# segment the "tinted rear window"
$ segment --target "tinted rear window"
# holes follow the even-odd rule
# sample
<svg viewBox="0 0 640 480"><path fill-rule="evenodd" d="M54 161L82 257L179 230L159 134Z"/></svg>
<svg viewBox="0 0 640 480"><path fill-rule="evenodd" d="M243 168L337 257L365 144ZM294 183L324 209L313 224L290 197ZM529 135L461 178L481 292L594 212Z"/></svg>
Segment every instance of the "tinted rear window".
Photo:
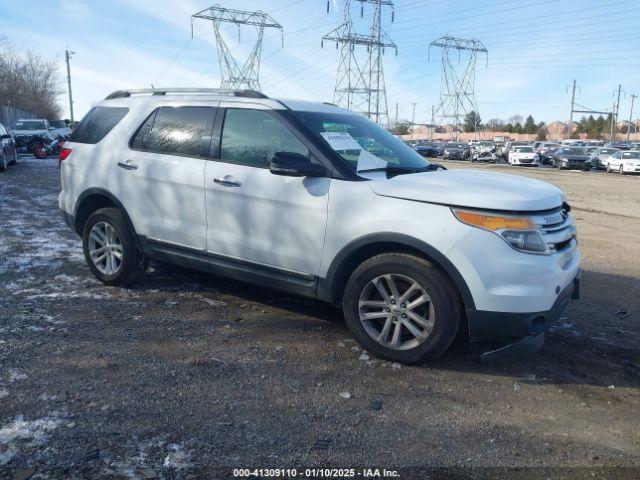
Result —
<svg viewBox="0 0 640 480"><path fill-rule="evenodd" d="M95 144L102 140L120 121L124 116L128 113L129 109L124 107L94 107L89 111L76 128L71 135L70 141L76 143Z"/></svg>
<svg viewBox="0 0 640 480"><path fill-rule="evenodd" d="M149 117L141 127L132 141L131 148L164 154L208 158L212 135L213 123L217 108L195 106L193 107L162 107L158 109L156 114Z"/></svg>

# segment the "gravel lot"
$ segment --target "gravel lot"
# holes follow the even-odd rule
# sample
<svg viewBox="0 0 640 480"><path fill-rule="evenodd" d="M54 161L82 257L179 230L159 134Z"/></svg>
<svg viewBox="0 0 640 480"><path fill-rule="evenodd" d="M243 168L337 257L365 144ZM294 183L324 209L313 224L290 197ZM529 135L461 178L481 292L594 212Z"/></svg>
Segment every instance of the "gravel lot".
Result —
<svg viewBox="0 0 640 480"><path fill-rule="evenodd" d="M567 318L550 333L542 351L508 364L486 365L476 362L483 345L458 345L435 363L421 367L401 367L369 357L358 349L335 308L187 271L153 264L145 280L130 290L102 286L85 267L80 241L63 223L57 212L58 161L23 158L0 177L0 444L0 478L229 478L233 467L386 467L459 468L429 472L461 477L505 473L500 467L527 467L517 475L536 478L540 467L574 467L549 473L574 478L611 473L610 467L628 467L615 475L640 475L640 208L640 177L446 162L450 168L469 167L521 174L546 180L564 188L576 214L585 268L583 299L571 306ZM425 472L403 470L400 478L425 478Z"/></svg>

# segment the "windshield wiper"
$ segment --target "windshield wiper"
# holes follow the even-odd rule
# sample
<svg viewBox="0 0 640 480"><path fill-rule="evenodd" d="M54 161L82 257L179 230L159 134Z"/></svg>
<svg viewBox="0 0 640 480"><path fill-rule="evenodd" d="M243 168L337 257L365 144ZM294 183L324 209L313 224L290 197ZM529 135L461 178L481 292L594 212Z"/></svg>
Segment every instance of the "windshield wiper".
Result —
<svg viewBox="0 0 640 480"><path fill-rule="evenodd" d="M423 167L402 167L390 166L373 168L358 170L357 173L375 172L379 171L395 173L417 173L437 170L440 169L444 169L444 167L438 164L430 164Z"/></svg>

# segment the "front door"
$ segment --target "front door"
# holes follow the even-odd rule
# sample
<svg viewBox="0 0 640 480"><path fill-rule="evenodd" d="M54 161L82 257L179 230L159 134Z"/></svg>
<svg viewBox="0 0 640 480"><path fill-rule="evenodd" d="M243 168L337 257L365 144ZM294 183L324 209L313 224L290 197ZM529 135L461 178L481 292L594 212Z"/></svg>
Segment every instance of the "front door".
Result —
<svg viewBox="0 0 640 480"><path fill-rule="evenodd" d="M208 229L207 234L207 250L211 253L252 263L256 267L271 267L309 275L318 275L325 235L330 178L279 176L269 172L269 156L276 151L300 153L309 157L310 151L273 111L247 108L226 108L218 158L207 163L205 179Z"/></svg>

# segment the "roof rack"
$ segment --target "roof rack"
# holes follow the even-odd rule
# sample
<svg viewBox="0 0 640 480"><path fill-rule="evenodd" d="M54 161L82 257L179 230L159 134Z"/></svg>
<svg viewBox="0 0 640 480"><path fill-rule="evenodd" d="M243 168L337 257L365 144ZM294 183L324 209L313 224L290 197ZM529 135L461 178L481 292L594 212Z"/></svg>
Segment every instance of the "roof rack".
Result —
<svg viewBox="0 0 640 480"><path fill-rule="evenodd" d="M213 88L151 88L149 89L141 89L119 90L113 92L106 97L105 100L120 98L125 98L134 95L150 94L151 95L182 94L202 94L225 95L250 98L268 98L267 96L260 92L253 90L240 90Z"/></svg>

